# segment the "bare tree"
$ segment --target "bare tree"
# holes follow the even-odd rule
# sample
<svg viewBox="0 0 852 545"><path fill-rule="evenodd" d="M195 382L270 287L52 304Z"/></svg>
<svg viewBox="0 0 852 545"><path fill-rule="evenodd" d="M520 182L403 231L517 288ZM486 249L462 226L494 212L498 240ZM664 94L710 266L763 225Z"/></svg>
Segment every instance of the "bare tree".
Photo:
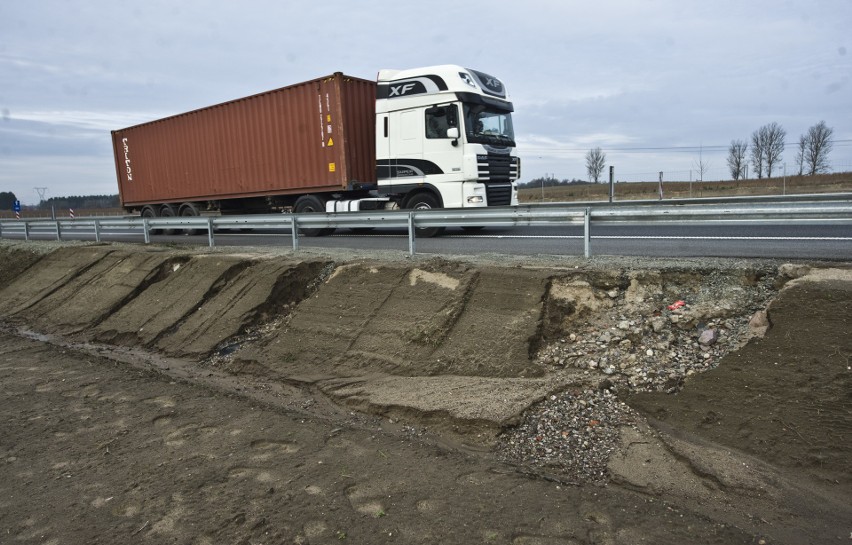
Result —
<svg viewBox="0 0 852 545"><path fill-rule="evenodd" d="M735 140L731 142L728 154L727 162L731 176L734 180L738 180L744 176L745 169L747 162L746 156L748 148L748 143L741 140Z"/></svg>
<svg viewBox="0 0 852 545"><path fill-rule="evenodd" d="M703 181L704 176L710 168L710 163L703 159L703 147L700 147L699 153L699 157L698 161L694 161L694 165L699 175L699 181Z"/></svg>
<svg viewBox="0 0 852 545"><path fill-rule="evenodd" d="M766 166L767 173L767 177L771 178L773 168L781 159L785 146L786 131L776 123L774 122L761 128L766 131L764 158L764 162Z"/></svg>
<svg viewBox="0 0 852 545"><path fill-rule="evenodd" d="M752 149L751 154L752 162L758 174L758 178L762 178L763 171L765 169L767 177L771 177L773 168L781 159L785 144L786 131L775 122L760 127L752 136Z"/></svg>
<svg viewBox="0 0 852 545"><path fill-rule="evenodd" d="M751 161L758 179L763 178L763 166L764 156L763 152L764 146L764 140L760 129L752 133L751 142Z"/></svg>
<svg viewBox="0 0 852 545"><path fill-rule="evenodd" d="M828 161L828 156L833 146L832 135L833 137L833 129L827 126L823 120L810 128L804 137L805 143L805 147L803 151L803 163L806 168L809 175L821 173L825 173L830 171L830 165Z"/></svg>
<svg viewBox="0 0 852 545"><path fill-rule="evenodd" d="M798 175L802 177L804 170L805 157L807 146L807 139L805 135L801 135L798 142L796 155L795 159L798 170Z"/></svg>
<svg viewBox="0 0 852 545"><path fill-rule="evenodd" d="M601 175L605 167L606 160L606 156L599 146L590 150L586 155L586 166L590 181L598 183Z"/></svg>

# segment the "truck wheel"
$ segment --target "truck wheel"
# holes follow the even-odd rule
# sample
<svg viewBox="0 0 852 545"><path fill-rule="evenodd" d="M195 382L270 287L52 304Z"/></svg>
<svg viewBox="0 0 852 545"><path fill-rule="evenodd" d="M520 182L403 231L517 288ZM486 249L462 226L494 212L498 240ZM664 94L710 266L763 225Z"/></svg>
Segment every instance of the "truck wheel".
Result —
<svg viewBox="0 0 852 545"><path fill-rule="evenodd" d="M172 218L177 216L175 208L171 205L166 204L161 207L159 216L166 218ZM178 230L173 228L162 229L162 234L167 235L172 235L176 234Z"/></svg>
<svg viewBox="0 0 852 545"><path fill-rule="evenodd" d="M419 193L408 200L405 207L409 209L420 210L435 209L439 208L438 201L433 195L426 193ZM444 231L444 227L432 227L430 228L415 228L415 235L418 237L424 237L428 238L437 236Z"/></svg>
<svg viewBox="0 0 852 545"><path fill-rule="evenodd" d="M299 214L319 212L325 212L325 204L322 199L314 195L306 195L298 198L295 203L294 209L294 213ZM333 228L299 228L299 232L304 235L309 237L320 236L326 236L331 234L336 230Z"/></svg>
<svg viewBox="0 0 852 545"><path fill-rule="evenodd" d="M141 217L150 219L158 216L155 209L148 206L144 206L141 211ZM155 229L150 229L150 234L152 234L158 231Z"/></svg>
<svg viewBox="0 0 852 545"><path fill-rule="evenodd" d="M192 203L185 203L181 206L180 213L180 217L196 217L200 215L200 214L196 206ZM203 231L200 229L186 229L184 231L186 235L191 236L200 235Z"/></svg>

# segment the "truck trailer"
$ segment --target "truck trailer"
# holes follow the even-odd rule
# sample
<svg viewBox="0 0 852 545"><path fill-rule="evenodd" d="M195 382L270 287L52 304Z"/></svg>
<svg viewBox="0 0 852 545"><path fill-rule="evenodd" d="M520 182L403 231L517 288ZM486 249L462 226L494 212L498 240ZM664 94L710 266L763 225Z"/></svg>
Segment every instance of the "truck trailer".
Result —
<svg viewBox="0 0 852 545"><path fill-rule="evenodd" d="M381 69L375 82L339 73L118 130L111 131L120 197L124 210L149 218L160 217L290 212L301 213L393 209L459 208L516 205L520 160L516 155L512 118L513 106L502 82L493 76L453 64L401 71ZM430 229L417 234L434 236L441 229ZM325 229L306 233L312 235L330 233Z"/></svg>

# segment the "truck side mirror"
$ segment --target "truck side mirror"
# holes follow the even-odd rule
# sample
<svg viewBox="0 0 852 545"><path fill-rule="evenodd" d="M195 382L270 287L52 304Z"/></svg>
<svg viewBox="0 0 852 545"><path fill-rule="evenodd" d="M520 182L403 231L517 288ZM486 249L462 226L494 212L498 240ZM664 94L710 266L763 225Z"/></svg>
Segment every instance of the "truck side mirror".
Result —
<svg viewBox="0 0 852 545"><path fill-rule="evenodd" d="M458 143L458 139L460 138L460 132L458 127L452 127L447 130L447 138L453 139L452 145L457 147Z"/></svg>

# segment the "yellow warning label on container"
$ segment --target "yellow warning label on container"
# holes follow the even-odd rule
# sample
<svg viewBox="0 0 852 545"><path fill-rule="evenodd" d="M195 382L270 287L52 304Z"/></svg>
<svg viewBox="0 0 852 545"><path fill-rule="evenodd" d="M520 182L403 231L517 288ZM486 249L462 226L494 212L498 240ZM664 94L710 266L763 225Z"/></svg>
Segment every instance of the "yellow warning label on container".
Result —
<svg viewBox="0 0 852 545"><path fill-rule="evenodd" d="M331 139L330 137L326 145L329 147L333 146L334 145L332 137Z"/></svg>
<svg viewBox="0 0 852 545"><path fill-rule="evenodd" d="M336 170L336 165L333 161L328 164L329 172L335 172Z"/></svg>

